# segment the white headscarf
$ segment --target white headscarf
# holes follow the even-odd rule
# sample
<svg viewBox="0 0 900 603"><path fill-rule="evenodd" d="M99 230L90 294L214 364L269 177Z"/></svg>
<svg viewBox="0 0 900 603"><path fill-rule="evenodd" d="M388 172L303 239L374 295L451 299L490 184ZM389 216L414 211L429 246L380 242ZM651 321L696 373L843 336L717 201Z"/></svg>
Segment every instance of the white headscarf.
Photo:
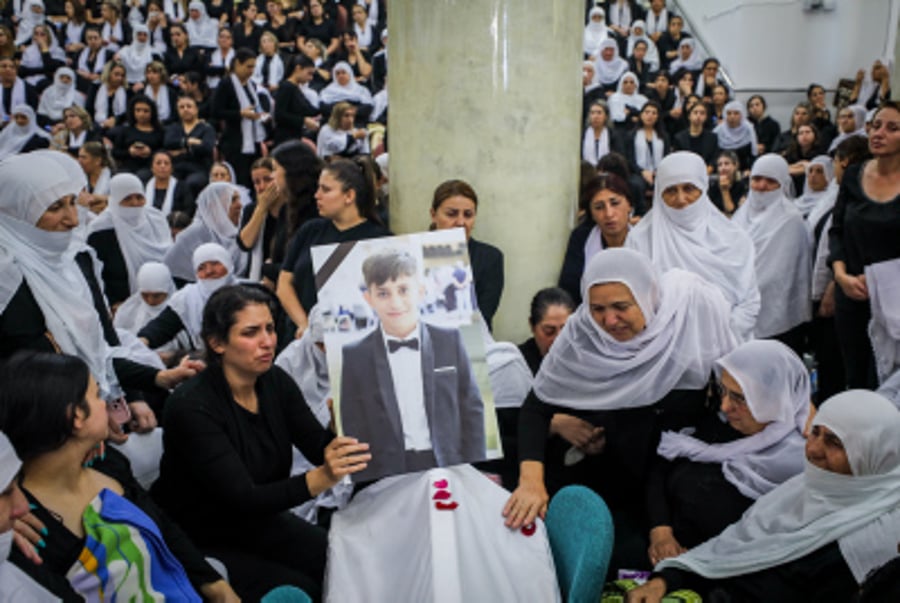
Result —
<svg viewBox="0 0 900 603"><path fill-rule="evenodd" d="M14 42L15 46L22 46L32 38L33 31L36 26L45 23L46 19L46 14L43 0L25 0L17 27L17 34ZM31 9L34 7L40 7L41 11L36 13Z"/></svg>
<svg viewBox="0 0 900 603"><path fill-rule="evenodd" d="M812 424L825 426L837 435L844 445L853 475L843 475L818 468L807 461L803 472L762 497L737 521L719 535L682 555L662 561L656 567L656 571L671 567L687 570L708 578L717 579L749 574L791 562L837 540L842 554L857 581L861 583L868 572L897 555L900 500L900 412L887 400L875 393L862 390L851 390L832 397L821 406Z"/></svg>
<svg viewBox="0 0 900 603"><path fill-rule="evenodd" d="M216 48L219 28L217 21L209 16L205 4L199 0L192 0L188 6L188 11L197 10L200 14L197 19L190 18L184 23L192 47Z"/></svg>
<svg viewBox="0 0 900 603"><path fill-rule="evenodd" d="M872 76L872 68L875 62L879 62L886 67L889 72L892 70L893 59L889 56L883 56L874 60L872 66L865 70L863 79L857 97L857 104L865 106L874 93L879 89L881 83L875 81Z"/></svg>
<svg viewBox="0 0 900 603"><path fill-rule="evenodd" d="M595 63L595 81L605 86L609 86L618 82L620 78L628 69L628 62L619 56L619 51L617 42L611 38L607 38L601 42L597 52L597 57ZM602 56L602 51L607 48L614 49L615 56L608 61L604 60Z"/></svg>
<svg viewBox="0 0 900 603"><path fill-rule="evenodd" d="M868 328L874 354L879 382L883 381L900 368L900 303L900 258L875 263L865 266L866 283L868 287L872 317Z"/></svg>
<svg viewBox="0 0 900 603"><path fill-rule="evenodd" d="M62 352L78 356L87 363L100 388L101 396L109 401L122 395L112 364L112 352L105 340L90 288L74 259L72 249L73 231L51 232L40 229L35 225L47 209L60 198L78 194L84 182L71 178L74 169L60 169L60 162L67 161L75 164L75 160L62 153L56 159L43 154L13 157L0 162L0 180L3 184L3 193L0 197L0 311L1 313L25 280L43 314L48 330Z"/></svg>
<svg viewBox="0 0 900 603"><path fill-rule="evenodd" d="M12 115L13 120L0 132L0 161L18 153L22 150L33 136L37 135L42 138L51 139L47 133L37 126L34 110L30 106L22 104L13 108ZM24 126L19 126L14 120L15 115L25 115L28 119L28 123Z"/></svg>
<svg viewBox="0 0 900 603"><path fill-rule="evenodd" d="M331 395L326 353L315 344L324 344L324 322L321 310L317 304L310 311L308 317L308 327L300 338L287 346L276 359L275 363L289 374L297 384L306 402L321 424L327 425L330 419L330 412L327 406L327 398Z"/></svg>
<svg viewBox="0 0 900 603"><path fill-rule="evenodd" d="M111 229L115 230L117 239L128 270L130 293L137 293L137 274L143 263L162 261L166 253L172 246L171 232L164 214L159 210L145 203L138 207L124 207L120 204L125 198L133 194L145 195L144 186L135 175L128 173L119 173L110 180L109 206L90 224L89 233Z"/></svg>
<svg viewBox="0 0 900 603"><path fill-rule="evenodd" d="M807 165L803 193L793 201L795 206L807 221L810 231L814 229L818 220L832 207L836 199L837 187L833 179L833 161L826 155L820 155L813 158ZM810 170L813 165L819 165L823 167L827 184L824 190L814 191L810 188L808 180ZM826 207L819 207L820 203L824 198ZM815 210L815 216L813 216L813 210ZM815 222L810 221L811 217Z"/></svg>
<svg viewBox="0 0 900 603"><path fill-rule="evenodd" d="M622 122L626 120L628 107L640 111L649 99L638 92L639 84L638 77L633 72L627 71L619 79L616 92L609 97L607 102L609 109L609 120L616 122ZM628 94L623 92L623 84L628 79L632 80L635 85L634 93Z"/></svg>
<svg viewBox="0 0 900 603"><path fill-rule="evenodd" d="M758 288L754 260L753 242L745 232L718 211L707 196L708 178L704 161L699 155L684 150L666 156L657 169L653 209L628 235L625 246L640 251L650 257L659 270L666 271L672 268L680 268L691 271L719 287L732 307L731 327L742 341L750 339L760 307L760 293ZM697 201L683 209L674 209L664 203L661 194L666 188L681 183L691 183L703 193Z"/></svg>
<svg viewBox="0 0 900 603"><path fill-rule="evenodd" d="M718 139L718 146L722 149L732 150L741 148L749 144L751 147L751 155L756 156L758 152L757 145L757 139L755 129L753 125L747 118L744 106L740 101L731 101L725 105L724 110L726 117L713 130ZM730 127L727 122L727 113L730 111L738 111L741 116L740 124L734 128Z"/></svg>
<svg viewBox="0 0 900 603"><path fill-rule="evenodd" d="M656 269L646 257L632 250L616 248L600 251L588 261L582 280L583 303L569 319L547 355L535 380L534 393L545 402L576 409L601 410L642 407L654 404L674 389L699 389L706 385L714 362L738 344L728 324L728 305L718 289L694 275L680 270L672 270L659 277ZM591 315L588 299L591 286L605 283L621 283L629 288L644 316L646 328L631 340L620 342L600 327Z"/></svg>
<svg viewBox="0 0 900 603"><path fill-rule="evenodd" d="M153 50L150 40L149 30L144 24L137 24L133 26L132 35L132 43L119 50L119 57L126 70L126 79L129 84L132 84L144 81L146 68L153 60ZM138 33L143 33L147 34L147 41L143 42L138 41Z"/></svg>
<svg viewBox="0 0 900 603"><path fill-rule="evenodd" d="M212 294L222 287L236 283L231 256L225 248L215 243L206 243L197 247L192 256L192 265L196 279L196 272L203 263L211 261L216 261L222 264L227 270L226 276L215 279L204 279L187 285L175 293L168 304L180 318L188 334L195 349L204 349L205 347L201 334L203 311L207 301Z"/></svg>
<svg viewBox="0 0 900 603"><path fill-rule="evenodd" d="M678 47L679 53L678 57L670 63L669 70L670 74L675 74L678 70L683 69L690 71L697 71L702 68L703 60L696 48L693 38L682 38ZM681 59L680 51L683 46L689 46L692 50L690 57L686 60Z"/></svg>
<svg viewBox="0 0 900 603"><path fill-rule="evenodd" d="M175 290L170 271L166 265L160 262L151 261L143 264L140 268L137 275L137 291L125 300L117 310L113 323L116 328L128 331L136 335L144 326L163 311L168 305L168 301ZM161 293L164 292L169 296L165 302L152 307L143 300L142 293Z"/></svg>
<svg viewBox="0 0 900 603"><path fill-rule="evenodd" d="M867 111L865 107L859 104L855 104L845 108L852 111L854 119L854 131L847 133L841 132L832 140L827 153L832 153L840 143L849 138L855 136L867 137L867 133L865 127L866 123Z"/></svg>
<svg viewBox="0 0 900 603"><path fill-rule="evenodd" d="M644 59L651 71L656 71L659 67L660 62L658 50L654 42L647 36L647 27L645 21L641 20L635 20L631 25L627 42L626 56L632 57L635 45L639 41L645 42L647 49ZM636 29L640 29L644 32L639 35L634 33Z"/></svg>
<svg viewBox="0 0 900 603"><path fill-rule="evenodd" d="M231 183L213 182L203 189L198 197L196 214L191 224L179 234L174 244L166 254L164 261L169 267L174 277L189 281L196 281L196 270L191 259L195 249L204 243L213 242L217 243L227 250L232 258L230 263L235 273L241 273L246 265L246 253L237 246L236 238L238 230L229 217L228 211L232 201L232 196L237 189Z"/></svg>
<svg viewBox="0 0 900 603"><path fill-rule="evenodd" d="M361 85L354 79L353 70L349 63L345 61L341 61L336 64L332 70L332 82L320 92L320 102L327 104L333 104L343 101L366 104L372 105L373 101L370 91L365 87ZM350 80L344 87L338 83L337 76L337 71L343 71L350 74Z"/></svg>
<svg viewBox="0 0 900 603"><path fill-rule="evenodd" d="M37 112L48 117L55 122L63 119L63 111L75 104L80 104L77 91L75 86L76 76L73 70L67 67L61 67L55 72L53 84L44 90L41 97ZM71 79L67 85L61 81L62 77L67 75Z"/></svg>
<svg viewBox="0 0 900 603"><path fill-rule="evenodd" d="M763 193L751 190L746 201L734 215L732 221L748 232L754 244L756 273L762 304L754 331L757 338L771 337L785 332L811 319L810 299L812 259L809 233L801 215L783 192L791 181L786 160L780 155L769 153L759 158L752 167L751 176L764 176L781 183L781 187L773 191Z"/></svg>
<svg viewBox="0 0 900 603"><path fill-rule="evenodd" d="M792 350L780 342L772 340L754 340L743 344L716 362L716 373L721 378L722 369L727 371L741 387L751 414L756 421L767 424L761 432L722 444L709 444L688 435L672 432L663 432L657 453L668 459L684 458L703 463L720 463L726 479L746 497L756 499L792 477L802 472L805 441L802 433L808 416L811 390L808 371L803 363Z"/></svg>
<svg viewBox="0 0 900 603"><path fill-rule="evenodd" d="M610 36L610 31L605 22L605 12L602 7L596 6L590 10L588 22L584 29L583 40L583 51L585 55L593 56L599 53L600 44ZM603 17L601 22L595 23L592 18L597 15Z"/></svg>

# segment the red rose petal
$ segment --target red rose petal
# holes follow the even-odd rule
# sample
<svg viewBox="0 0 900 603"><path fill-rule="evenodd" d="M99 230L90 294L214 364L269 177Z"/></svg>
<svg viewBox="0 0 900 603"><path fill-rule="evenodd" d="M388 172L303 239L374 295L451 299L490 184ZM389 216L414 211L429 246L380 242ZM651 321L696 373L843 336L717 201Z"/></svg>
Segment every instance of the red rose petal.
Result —
<svg viewBox="0 0 900 603"><path fill-rule="evenodd" d="M447 490L438 490L433 496L433 500L447 500L451 498L452 494Z"/></svg>
<svg viewBox="0 0 900 603"><path fill-rule="evenodd" d="M533 521L532 523L526 525L521 528L521 532L528 537L532 536L536 530L536 525Z"/></svg>
<svg viewBox="0 0 900 603"><path fill-rule="evenodd" d="M437 481L436 480L433 484L434 487L440 489L446 489L448 486L448 482L445 478Z"/></svg>
<svg viewBox="0 0 900 603"><path fill-rule="evenodd" d="M437 510L445 511L449 510L450 511L455 510L459 506L457 502L451 502L447 503L438 501L434 503Z"/></svg>

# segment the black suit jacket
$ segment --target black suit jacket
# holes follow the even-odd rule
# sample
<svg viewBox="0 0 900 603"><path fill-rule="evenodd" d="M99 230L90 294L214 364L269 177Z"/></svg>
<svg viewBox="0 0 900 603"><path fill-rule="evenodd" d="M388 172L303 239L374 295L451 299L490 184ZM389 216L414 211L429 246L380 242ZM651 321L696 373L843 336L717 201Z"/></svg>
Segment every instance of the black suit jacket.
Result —
<svg viewBox="0 0 900 603"><path fill-rule="evenodd" d="M210 113L213 120L219 123L221 135L219 142L219 147L225 157L229 158L241 153L242 143L241 120L241 107L231 77L223 77L213 94Z"/></svg>
<svg viewBox="0 0 900 603"><path fill-rule="evenodd" d="M456 329L448 329L422 323L420 344L425 407L436 465L443 466L485 460L484 408L460 334ZM369 444L372 458L366 470L355 474L354 481L363 482L406 471L404 434L392 376L381 330L377 328L364 338L344 346L339 409L344 434Z"/></svg>

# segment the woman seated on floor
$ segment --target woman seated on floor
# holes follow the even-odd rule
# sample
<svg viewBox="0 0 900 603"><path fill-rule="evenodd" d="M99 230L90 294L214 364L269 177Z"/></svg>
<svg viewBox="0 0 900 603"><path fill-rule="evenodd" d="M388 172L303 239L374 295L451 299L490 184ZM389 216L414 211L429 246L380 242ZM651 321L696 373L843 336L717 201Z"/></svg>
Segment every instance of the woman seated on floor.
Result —
<svg viewBox="0 0 900 603"><path fill-rule="evenodd" d="M26 351L13 356L0 373L0 425L24 463L18 483L29 502L33 516L45 526L38 546L43 562L38 566L14 549L11 560L42 586L65 600L129 600L236 601L234 591L211 567L182 531L162 513L133 477L127 459L115 450L102 446L109 433L106 403L98 395L98 384L90 374L86 363L74 356Z"/></svg>
<svg viewBox="0 0 900 603"><path fill-rule="evenodd" d="M675 558L667 559L656 566L657 574L648 583L628 593L629 603L659 602L666 592L690 587L707 601L851 601L868 574L898 556L897 544L900 539L900 413L888 400L871 391L853 390L840 393L823 403L814 419L807 441L805 471L760 498L743 516L720 535Z"/></svg>

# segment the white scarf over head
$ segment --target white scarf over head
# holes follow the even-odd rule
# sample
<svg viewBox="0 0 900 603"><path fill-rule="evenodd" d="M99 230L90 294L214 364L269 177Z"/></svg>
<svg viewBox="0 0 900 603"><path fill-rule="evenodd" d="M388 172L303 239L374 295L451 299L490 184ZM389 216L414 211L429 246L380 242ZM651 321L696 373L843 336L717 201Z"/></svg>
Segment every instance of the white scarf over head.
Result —
<svg viewBox="0 0 900 603"><path fill-rule="evenodd" d="M812 263L810 239L804 220L792 202L785 196L784 191L790 180L787 161L779 155L770 153L759 158L752 167L751 176L765 176L780 183L782 187L768 192L749 191L747 200L735 213L732 221L750 234L755 250L755 266L762 304L754 331L757 338L771 337L785 332L811 319L811 279Z"/></svg>
<svg viewBox="0 0 900 603"><path fill-rule="evenodd" d="M893 373L900 369L900 302L900 259L896 259L870 264L865 267L866 283L868 287L872 317L868 329L874 354L879 382L883 382Z"/></svg>
<svg viewBox="0 0 900 603"><path fill-rule="evenodd" d="M700 156L688 151L669 153L657 168L653 208L629 234L625 245L649 256L660 271L666 271L672 268L681 268L699 275L719 288L732 307L731 326L741 340L750 339L760 307L760 297L755 270L753 242L745 232L718 211L707 196L708 180L705 163ZM683 183L691 183L703 192L697 201L682 209L674 209L664 203L661 194L666 188Z"/></svg>
<svg viewBox="0 0 900 603"><path fill-rule="evenodd" d="M227 270L226 276L215 279L204 279L188 285L177 291L172 297L169 304L173 311L178 315L190 338L194 349L204 349L205 347L201 334L203 311L210 296L221 287L236 283L231 257L227 250L215 243L205 243L196 248L192 256L192 266L195 273L203 263L213 261L221 263Z"/></svg>
<svg viewBox="0 0 900 603"><path fill-rule="evenodd" d="M670 63L669 72L673 75L681 69L688 71L699 71L702 67L703 59L697 49L693 38L682 38L678 46L679 53L678 57ZM686 46L692 49L691 55L684 61L681 57L681 48Z"/></svg>
<svg viewBox="0 0 900 603"><path fill-rule="evenodd" d="M373 101L370 91L355 80L353 70L349 63L345 61L341 61L336 64L332 70L332 82L320 92L320 102L327 104L334 104L342 101L372 105ZM345 85L339 85L337 78L337 74L340 70L350 74L350 81Z"/></svg>
<svg viewBox="0 0 900 603"><path fill-rule="evenodd" d="M605 12L602 7L596 6L590 10L587 24L585 27L583 37L583 51L585 55L594 56L599 52L600 44L605 40L610 37L610 32L605 20ZM600 22L594 22L592 17L599 15L603 18Z"/></svg>
<svg viewBox="0 0 900 603"><path fill-rule="evenodd" d="M188 34L190 42L190 46L194 47L215 48L217 44L219 26L217 21L209 16L204 2L198 0L194 0L188 4L188 11L196 10L200 13L197 19L189 18L184 24Z"/></svg>
<svg viewBox="0 0 900 603"><path fill-rule="evenodd" d="M55 122L63 119L63 111L75 104L81 104L75 85L76 76L73 70L67 67L61 67L55 72L53 84L44 90L41 97L37 112L48 117ZM62 77L68 75L71 81L67 84L61 81Z"/></svg>
<svg viewBox="0 0 900 603"><path fill-rule="evenodd" d="M105 339L89 285L75 261L72 249L73 231L53 232L43 230L35 226L46 210L60 198L80 193L83 182L71 177L78 164L64 153L55 159L43 154L13 157L0 162L0 179L4 193L0 198L0 312L4 311L23 281L27 283L42 313L48 330L62 352L77 356L87 363L100 388L101 396L108 401L122 395L112 364L112 352ZM60 164L63 160L74 164L73 169L61 169Z"/></svg>
<svg viewBox="0 0 900 603"><path fill-rule="evenodd" d="M153 60L153 50L150 40L149 28L142 24L137 24L133 26L132 35L132 43L126 46L119 51L119 57L126 70L126 79L129 84L132 84L144 81L146 68ZM137 35L141 33L147 34L147 41L143 42L138 41Z"/></svg>
<svg viewBox="0 0 900 603"><path fill-rule="evenodd" d="M703 463L720 463L726 479L746 497L756 499L802 471L805 440L802 434L808 416L811 392L809 374L804 364L790 348L775 340L754 340L743 344L716 362L716 372L719 377L724 369L740 385L753 418L758 422L767 424L761 432L722 444L709 444L688 435L669 431L662 434L657 453L668 459L684 458Z"/></svg>
<svg viewBox="0 0 900 603"><path fill-rule="evenodd" d="M110 179L110 192L108 208L92 222L89 229L91 233L109 229L115 230L117 240L128 270L130 293L137 293L137 274L143 263L162 261L166 253L172 246L171 232L164 214L160 210L147 205L146 198L143 205L136 207L125 207L120 204L127 197L134 194L145 195L144 187L136 175L121 172Z"/></svg>
<svg viewBox="0 0 900 603"><path fill-rule="evenodd" d="M880 82L876 82L872 76L872 68L871 66L865 70L863 80L861 83L857 98L857 104L865 106L872 97L875 92L880 88ZM883 56L873 61L873 66L875 61L879 62L887 68L888 72L892 70L893 59L889 56Z"/></svg>
<svg viewBox="0 0 900 603"><path fill-rule="evenodd" d="M626 71L620 78L618 83L616 92L610 96L608 100L609 112L609 119L615 122L622 122L626 120L628 107L638 111L645 105L648 100L646 96L638 93L639 85L639 80L634 72ZM623 93L623 84L629 79L634 82L635 86L634 91L630 94Z"/></svg>
<svg viewBox="0 0 900 603"><path fill-rule="evenodd" d="M635 45L638 41L642 41L646 44L647 50L644 59L651 71L655 71L659 68L660 62L658 50L654 42L647 36L647 26L644 20L635 20L631 25L627 42L626 57L632 57ZM641 29L643 33L639 34L635 33L635 29Z"/></svg>
<svg viewBox="0 0 900 603"><path fill-rule="evenodd" d="M693 274L674 269L661 276L646 256L629 249L615 248L599 252L588 261L582 280L582 294L584 301L569 319L547 355L535 380L534 391L538 398L548 403L582 410L606 410L650 406L675 389L700 389L706 386L715 360L734 348L738 343L728 324L729 306L717 288ZM590 313L589 294L592 286L606 283L621 283L630 290L646 321L646 328L629 341L618 341L599 326Z"/></svg>
<svg viewBox="0 0 900 603"><path fill-rule="evenodd" d="M731 101L725 105L724 110L726 116L713 130L718 139L718 146L722 149L734 150L750 145L752 155L756 156L758 152L756 132L754 126L747 118L744 106L740 101ZM740 112L741 118L739 125L733 128L728 125L727 120L727 114L730 110Z"/></svg>
<svg viewBox="0 0 900 603"><path fill-rule="evenodd" d="M865 128L867 113L866 108L859 104L846 107L853 113L854 121L854 130L848 133L840 132L832 141L827 152L831 153L842 142L848 138L855 136L860 136L867 137L867 133Z"/></svg>
<svg viewBox="0 0 900 603"><path fill-rule="evenodd" d="M246 253L237 246L236 238L238 230L228 215L233 195L237 190L231 183L213 182L203 189L198 197L196 214L191 224L177 236L175 243L166 254L164 262L168 265L174 277L188 281L196 281L196 271L191 258L194 250L204 243L213 242L217 243L227 250L235 273L241 273L246 265Z"/></svg>
<svg viewBox="0 0 900 603"><path fill-rule="evenodd" d="M657 564L656 571L671 567L687 570L713 580L747 574L789 563L837 540L842 554L857 581L861 583L869 571L896 557L900 527L900 412L887 400L878 394L863 390L851 390L831 397L820 408L812 424L827 427L839 437L844 445L853 475L844 475L821 469L806 461L804 472L759 498L738 521L726 528L720 535L677 557L667 559Z"/></svg>
<svg viewBox="0 0 900 603"><path fill-rule="evenodd" d="M136 335L144 326L159 314L168 306L167 302L175 291L175 287L168 268L164 263L151 261L143 264L137 273L137 291L127 298L117 310L113 323L116 328L128 331ZM144 301L141 293L167 293L167 301L152 307Z"/></svg>
<svg viewBox="0 0 900 603"><path fill-rule="evenodd" d="M287 346L276 359L275 363L289 374L297 384L307 404L323 426L327 425L330 419L330 412L327 406L327 400L330 395L330 385L326 355L316 344L323 344L325 327L321 309L316 305L310 311L308 317L308 327L300 338Z"/></svg>
<svg viewBox="0 0 900 603"><path fill-rule="evenodd" d="M22 104L14 107L12 113L12 120L0 133L0 160L5 159L20 152L34 135L50 140L50 136L37 125L35 113L30 106ZM29 120L25 126L18 125L14 120L15 115L25 115Z"/></svg>
<svg viewBox="0 0 900 603"><path fill-rule="evenodd" d="M32 38L33 31L36 26L45 23L46 19L46 12L43 0L25 0L17 28L17 34L14 42L15 46L22 46ZM31 9L38 6L41 10L36 13Z"/></svg>
<svg viewBox="0 0 900 603"><path fill-rule="evenodd" d="M595 63L595 81L605 86L610 86L618 82L620 78L628 69L628 62L619 56L619 51L617 42L613 38L608 38L602 41L597 51L597 57ZM605 48L610 48L614 50L614 57L608 61L603 59L602 52Z"/></svg>
<svg viewBox="0 0 900 603"><path fill-rule="evenodd" d="M807 221L809 231L813 231L817 223L825 213L832 208L835 201L838 187L833 179L833 161L828 155L820 155L813 158L807 165L803 193L794 200L794 204ZM826 188L820 191L813 191L809 185L809 172L813 165L820 165L824 170L826 181Z"/></svg>

